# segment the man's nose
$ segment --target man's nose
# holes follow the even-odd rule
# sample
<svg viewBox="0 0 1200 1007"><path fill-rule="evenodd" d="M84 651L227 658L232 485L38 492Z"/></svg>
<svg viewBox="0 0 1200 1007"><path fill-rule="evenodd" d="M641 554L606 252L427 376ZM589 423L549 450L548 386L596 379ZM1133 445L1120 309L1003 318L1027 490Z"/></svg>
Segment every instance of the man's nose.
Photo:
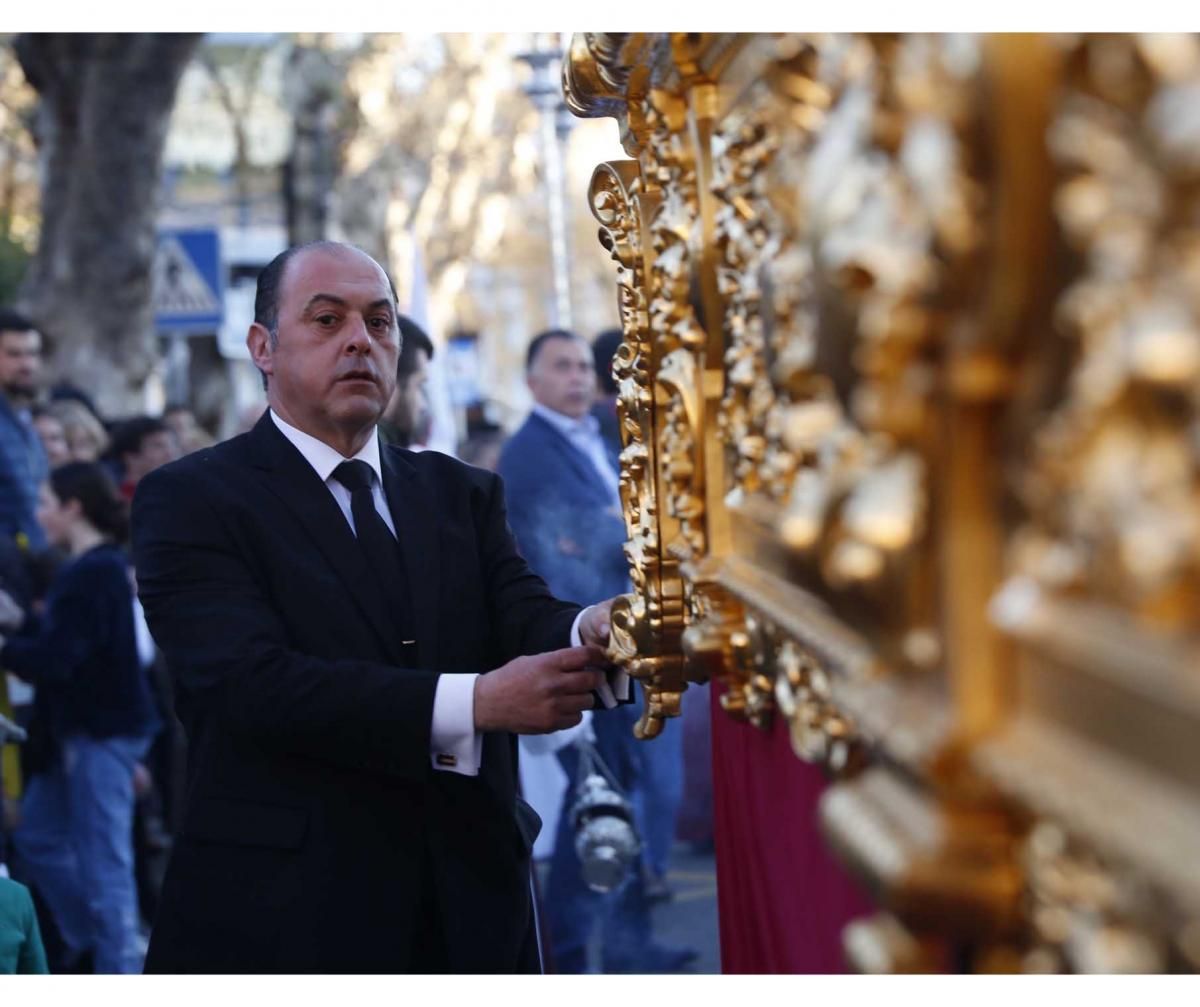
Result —
<svg viewBox="0 0 1200 1007"><path fill-rule="evenodd" d="M346 348L348 352L366 353L370 352L371 340L364 320L359 318L351 318L347 323L347 339Z"/></svg>

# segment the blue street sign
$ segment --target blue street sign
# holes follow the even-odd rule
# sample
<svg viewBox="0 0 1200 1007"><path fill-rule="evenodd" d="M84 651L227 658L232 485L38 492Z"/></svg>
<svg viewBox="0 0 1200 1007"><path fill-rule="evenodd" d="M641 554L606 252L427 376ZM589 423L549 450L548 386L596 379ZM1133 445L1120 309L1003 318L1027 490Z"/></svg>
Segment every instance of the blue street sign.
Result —
<svg viewBox="0 0 1200 1007"><path fill-rule="evenodd" d="M179 229L160 231L152 271L152 297L157 331L167 333L215 333L224 318L223 276L218 232L214 229Z"/></svg>

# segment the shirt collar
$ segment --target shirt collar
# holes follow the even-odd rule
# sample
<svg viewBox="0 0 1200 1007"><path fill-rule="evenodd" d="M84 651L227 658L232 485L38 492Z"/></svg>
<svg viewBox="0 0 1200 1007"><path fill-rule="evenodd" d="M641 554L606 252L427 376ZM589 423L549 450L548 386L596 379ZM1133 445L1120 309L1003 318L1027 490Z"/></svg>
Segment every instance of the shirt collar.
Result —
<svg viewBox="0 0 1200 1007"><path fill-rule="evenodd" d="M374 430L362 448L351 459L347 459L326 443L287 423L271 410L270 415L279 430L297 449L316 472L323 482L327 482L338 465L348 460L361 460L367 462L375 474L377 482L382 486L382 476L378 433Z"/></svg>
<svg viewBox="0 0 1200 1007"><path fill-rule="evenodd" d="M595 416L589 413L582 417L578 418L571 417L551 409L539 403L535 403L532 410L534 414L538 415L553 426L561 433L569 438L581 434L599 434L599 423Z"/></svg>

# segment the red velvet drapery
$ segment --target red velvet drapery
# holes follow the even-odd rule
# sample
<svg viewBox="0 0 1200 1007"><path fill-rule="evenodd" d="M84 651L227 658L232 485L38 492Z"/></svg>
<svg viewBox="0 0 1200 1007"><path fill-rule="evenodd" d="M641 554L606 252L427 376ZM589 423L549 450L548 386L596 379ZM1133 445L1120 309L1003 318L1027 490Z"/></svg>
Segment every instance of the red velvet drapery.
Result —
<svg viewBox="0 0 1200 1007"><path fill-rule="evenodd" d="M827 783L822 771L797 759L791 748L786 725L778 717L769 732L729 718L718 705L724 688L715 682L711 691L713 789L721 956L723 973L825 973L846 971L840 933L850 919L870 914L873 907L827 849L817 830L817 802Z"/></svg>

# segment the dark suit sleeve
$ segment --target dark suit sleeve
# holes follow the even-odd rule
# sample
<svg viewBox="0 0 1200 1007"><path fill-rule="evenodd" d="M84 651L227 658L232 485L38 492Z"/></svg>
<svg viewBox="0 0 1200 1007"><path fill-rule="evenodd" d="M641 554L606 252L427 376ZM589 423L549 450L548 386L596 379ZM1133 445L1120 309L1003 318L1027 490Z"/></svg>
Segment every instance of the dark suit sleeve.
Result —
<svg viewBox="0 0 1200 1007"><path fill-rule="evenodd" d="M112 594L113 584L104 582L95 570L82 571L77 567L64 572L57 589L48 600L46 617L39 621L30 620L19 635L9 640L3 650L4 665L24 680L37 684L68 682L80 667L105 646L111 633L111 606L103 596ZM128 598L128 582L122 585Z"/></svg>
<svg viewBox="0 0 1200 1007"><path fill-rule="evenodd" d="M521 655L539 653L569 646L571 626L581 609L578 605L556 599L551 593L544 580L533 571L518 551L507 520L503 482L499 476L493 476L482 519L481 537L482 565L487 583L492 625L497 627L501 648L506 661Z"/></svg>
<svg viewBox="0 0 1200 1007"><path fill-rule="evenodd" d="M135 497L132 518L134 557L140 595L153 636L167 658L185 701L221 727L250 736L257 745L358 769L367 769L420 779L429 774L430 729L437 674L360 660L328 660L297 652L289 646L285 628L255 576L251 561L206 496L202 479L191 472L160 468L142 481Z"/></svg>

